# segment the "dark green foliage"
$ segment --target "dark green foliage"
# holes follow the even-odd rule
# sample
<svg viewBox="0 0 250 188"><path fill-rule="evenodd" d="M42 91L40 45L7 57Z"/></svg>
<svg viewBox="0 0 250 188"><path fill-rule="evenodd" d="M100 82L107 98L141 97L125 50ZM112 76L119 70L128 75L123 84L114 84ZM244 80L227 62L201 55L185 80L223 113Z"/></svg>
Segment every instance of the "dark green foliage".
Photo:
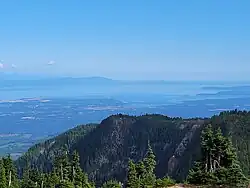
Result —
<svg viewBox="0 0 250 188"><path fill-rule="evenodd" d="M201 152L213 152L209 150L200 151L200 138L201 132L206 125L211 124L213 129L220 127L223 135L233 142L224 141L224 145L219 145L217 154L222 156L223 166L230 165L232 160L237 156L244 174L249 176L250 172L250 112L234 110L222 113L211 118L202 119L198 118L191 119L171 118L161 115L146 115L137 117L118 114L109 117L96 126L88 126L88 128L81 126L71 130L53 139L51 139L30 149L27 153L16 162L20 173L27 163L32 167L36 166L40 171L47 172L51 172L55 156L61 156L63 146L71 153L75 150L80 154L80 166L87 173L90 180L95 182L96 186L100 186L106 181L110 179L116 179L122 182L126 182L126 168L128 164L128 158L136 162L143 160L147 151L147 141L149 140L155 155L157 163L155 170L156 177L160 178L168 175L178 181L183 181L186 177L191 167L193 167L195 161L201 159ZM236 153L232 150L226 152L224 157L220 154L224 147L228 147L227 144L232 144L236 150ZM213 138L213 143L221 143L221 137L218 130L218 135ZM204 181L209 174L200 178Z"/></svg>
<svg viewBox="0 0 250 188"><path fill-rule="evenodd" d="M132 160L130 160L128 164L128 171L127 182L127 186L125 187L130 188L139 188L140 186L140 182L137 176L136 167L136 166Z"/></svg>
<svg viewBox="0 0 250 188"><path fill-rule="evenodd" d="M201 150L202 158L200 162L196 163L194 167L190 172L188 177L188 181L192 184L215 185L227 185L233 187L244 187L248 184L248 180L243 173L239 164L238 163L236 153L229 138L223 136L220 128L213 132L212 125L208 125L203 131L201 135Z"/></svg>
<svg viewBox="0 0 250 188"><path fill-rule="evenodd" d="M121 183L115 180L111 180L103 184L102 188L121 188L122 184L121 186Z"/></svg>
<svg viewBox="0 0 250 188"><path fill-rule="evenodd" d="M148 149L146 159L145 157L144 161L146 172L146 174L144 180L144 186L151 186L155 184L156 179L155 172L154 172L156 164L155 157L155 156L152 149L150 144L149 143L148 141Z"/></svg>
<svg viewBox="0 0 250 188"><path fill-rule="evenodd" d="M42 173L40 172L36 169L31 169L29 172L29 179L33 182L38 185L41 185L42 179Z"/></svg>
<svg viewBox="0 0 250 188"><path fill-rule="evenodd" d="M136 173L140 186L146 185L145 184L147 175L147 171L145 166L143 162L144 161L140 161L137 165L136 163Z"/></svg>
<svg viewBox="0 0 250 188"><path fill-rule="evenodd" d="M17 177L17 173L15 165L14 165L12 160L9 154L6 158L4 157L2 158L4 167L5 169L5 174L8 187L13 188L17 188L18 186L18 182L19 184Z"/></svg>
<svg viewBox="0 0 250 188"><path fill-rule="evenodd" d="M34 188L38 186L38 182L35 181L38 179L39 174L37 174L35 170L30 169L30 168L28 165L24 170L22 179L20 185L21 188Z"/></svg>
<svg viewBox="0 0 250 188"><path fill-rule="evenodd" d="M230 111L222 112L219 116L215 116L211 118L211 123L215 128L220 126L223 133L231 138L233 145L236 150L237 155L239 162L240 160L240 165L245 175L246 174L250 174L250 146L249 148L250 142L250 112L244 111L232 110L234 111Z"/></svg>
<svg viewBox="0 0 250 188"><path fill-rule="evenodd" d="M60 176L60 179L61 181L66 180L70 180L71 170L72 167L71 167L68 154L67 151L64 151L60 156L56 157L54 164L54 168L56 173L59 178Z"/></svg>
<svg viewBox="0 0 250 188"><path fill-rule="evenodd" d="M165 177L161 179L157 179L155 184L154 187L157 188L162 188L171 186L175 185L175 181L169 177Z"/></svg>
<svg viewBox="0 0 250 188"><path fill-rule="evenodd" d="M62 155L57 157L53 166L54 166L51 173L43 173L36 168L32 168L28 166L23 169L22 178L19 182L15 173L15 169L13 165L13 162L10 157L0 159L0 188L8 188L6 187L15 188L73 188L94 188L94 184L89 182L87 174L84 173L80 167L79 155L75 151L71 157L66 153ZM5 171L14 172L9 174ZM6 178L6 175L9 175L9 179Z"/></svg>
<svg viewBox="0 0 250 188"><path fill-rule="evenodd" d="M134 164L132 160L129 161L128 168L127 183L127 187L133 187L131 188L142 187L152 187L154 186L156 181L156 177L154 171L156 163L155 158L155 156L151 147L149 143L148 144L148 148L146 157L142 160L140 161L136 164Z"/></svg>
<svg viewBox="0 0 250 188"><path fill-rule="evenodd" d="M42 143L37 144L29 149L27 153L26 153L16 161L16 165L18 166L19 174L21 174L21 169L26 168L24 167L28 165L32 166L36 166L39 170L47 172L50 172L52 169L53 163L55 160L56 156L60 156L66 150L70 150L73 145L81 139L88 133L94 129L95 129L96 125L94 124L91 124L87 125L82 125L72 129L60 135L46 141Z"/></svg>
<svg viewBox="0 0 250 188"><path fill-rule="evenodd" d="M74 188L74 186L73 182L71 182L67 180L64 180L60 182L59 185L56 186L56 188Z"/></svg>
<svg viewBox="0 0 250 188"><path fill-rule="evenodd" d="M94 183L89 181L87 174L83 172L82 185L82 187L87 188L91 188L95 187L95 184Z"/></svg>
<svg viewBox="0 0 250 188"><path fill-rule="evenodd" d="M80 159L79 154L75 151L74 151L72 156L71 169L70 175L70 179L73 183L76 188L79 188L84 187L88 188L92 187L88 180L87 174L83 172L80 166Z"/></svg>
<svg viewBox="0 0 250 188"><path fill-rule="evenodd" d="M45 175L44 187L49 188L55 188L55 186L59 184L60 180L59 176L56 174L55 170L52 170L54 171L50 173Z"/></svg>
<svg viewBox="0 0 250 188"><path fill-rule="evenodd" d="M233 187L246 187L249 183L249 179L247 179L243 173L241 168L239 164L233 163L228 169L228 175L227 182L224 183L230 185Z"/></svg>
<svg viewBox="0 0 250 188"><path fill-rule="evenodd" d="M203 165L199 162L198 161L190 171L187 180L188 178L188 182L195 185L204 185L208 184L208 179L210 184L214 184L216 182L216 178L215 175L208 172L204 172L202 166Z"/></svg>
<svg viewBox="0 0 250 188"><path fill-rule="evenodd" d="M196 158L197 150L186 150L187 146L196 144L196 137L199 135L200 127L205 121L201 119L195 120L186 120L179 118L171 118L161 115L147 115L138 117L123 115L114 115L102 121L100 125L96 126L87 133L82 130L82 137L77 136L77 141L69 143L68 149L70 153L76 150L80 156L80 166L88 175L91 181L95 181L97 186L101 186L106 180L113 179L124 182L126 175L126 168L129 158L135 161L139 161L143 159L147 153L147 144L149 140L155 154L157 162L155 172L157 176L162 177L168 174L181 180L186 177L189 167L191 167L193 158ZM52 168L52 162L48 165L46 161L50 161L54 160L55 156L61 155L61 151L67 140L65 136L60 136L30 150L24 157L17 161L18 169L23 168L26 161L25 156L30 156L27 161L31 166L36 166L42 171L49 172ZM176 152L177 160L182 161L177 165L173 165L168 162ZM81 131L71 130L70 133L72 139L74 134L81 135ZM183 148L178 148L184 138L188 139ZM38 157L32 157L34 152ZM183 168L184 163L187 167ZM53 155L54 157L48 157Z"/></svg>
<svg viewBox="0 0 250 188"><path fill-rule="evenodd" d="M0 187L3 188L7 188L7 184L5 170L4 166L3 161L4 160L0 159Z"/></svg>
<svg viewBox="0 0 250 188"><path fill-rule="evenodd" d="M84 175L80 166L80 161L78 153L75 150L72 157L71 171L70 174L70 179L74 184L77 187L82 187L82 183L83 177Z"/></svg>
<svg viewBox="0 0 250 188"><path fill-rule="evenodd" d="M30 169L29 167L26 167L23 173L23 176L21 182L21 188L41 187L42 188L93 188L93 184L89 183L87 175L83 172L80 166L79 156L77 152L74 152L72 156L69 156L67 152L64 152L64 153L56 158L53 167L52 172L43 174L44 173L39 172L37 168Z"/></svg>

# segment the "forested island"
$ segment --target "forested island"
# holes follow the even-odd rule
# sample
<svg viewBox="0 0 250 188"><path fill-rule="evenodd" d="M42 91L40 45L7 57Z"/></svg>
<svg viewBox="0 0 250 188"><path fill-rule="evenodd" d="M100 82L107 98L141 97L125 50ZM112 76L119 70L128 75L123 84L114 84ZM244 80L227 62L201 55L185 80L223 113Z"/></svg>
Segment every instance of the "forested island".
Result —
<svg viewBox="0 0 250 188"><path fill-rule="evenodd" d="M247 187L249 182L248 178L250 169L249 152L250 112L234 110L224 112L210 118L201 118L183 119L179 117L173 118L156 114L148 114L141 116L131 116L119 114L108 117L99 124L89 124L76 127L56 137L34 146L16 161L12 161L10 157L3 158L0 162L0 187L40 188L55 188L66 187L70 188L105 187L126 187L130 188L149 187L168 187L176 184L195 187L199 186L214 187L218 186L229 187Z"/></svg>

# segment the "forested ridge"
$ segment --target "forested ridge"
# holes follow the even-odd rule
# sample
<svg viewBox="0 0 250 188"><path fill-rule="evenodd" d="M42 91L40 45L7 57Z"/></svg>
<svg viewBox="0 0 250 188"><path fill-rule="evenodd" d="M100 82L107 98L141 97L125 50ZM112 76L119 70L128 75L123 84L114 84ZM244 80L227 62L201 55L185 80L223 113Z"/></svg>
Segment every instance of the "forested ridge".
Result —
<svg viewBox="0 0 250 188"><path fill-rule="evenodd" d="M96 124L89 124L87 125L79 126L46 141L35 145L29 149L26 153L21 156L17 161L18 173L22 172L23 167L27 164L31 166L36 166L39 170L47 172L50 172L52 168L52 164L56 156L61 155L62 151L66 150L65 149L69 150L73 144L74 145L77 142L92 130L96 127Z"/></svg>
<svg viewBox="0 0 250 188"><path fill-rule="evenodd" d="M69 153L67 148L61 149L62 153L57 155L54 160L52 167L51 172L44 173L34 166L32 167L28 165L22 169L22 175L18 178L15 167L10 156L0 159L0 187L5 188L9 187L16 188L34 188L38 187L43 188L93 188L97 187L108 188L120 188L124 187L131 188L163 188L175 185L176 181L167 176L159 178L155 175L156 159L155 155L149 141L148 140L147 149L145 155L142 159L136 162L131 159L130 158L126 170L126 177L122 183L114 179L108 180L100 186L94 182L89 181L88 176L82 169L80 166L80 158L77 152ZM200 138L201 144L200 143L201 156L199 160L195 162L194 167L189 172L185 183L181 187L187 186L192 187L229 187L233 188L238 187L247 187L249 183L249 179L244 174L240 166L235 149L233 146L230 138L222 135L221 128L213 129L211 125L206 125L201 134Z"/></svg>
<svg viewBox="0 0 250 188"><path fill-rule="evenodd" d="M56 158L66 151L72 154L75 150L79 155L80 166L88 176L90 182L94 182L97 187L102 185L109 180L116 180L120 182L127 182L128 166L132 161L137 164L145 158L148 150L148 142L154 153L156 165L154 171L157 178L170 177L178 181L185 181L190 169L194 166L194 162L200 160L202 156L200 136L205 127L210 124L213 129L221 128L222 134L231 140L235 149L235 153L239 162L239 166L243 169L243 172L248 178L250 166L249 161L250 123L250 112L233 110L221 113L220 115L205 119L199 118L188 119L176 118L172 118L161 115L156 115L130 116L118 114L109 117L97 125L80 126L43 143L37 145L30 149L25 155L15 162L19 175L24 175L24 170L28 165L31 169L35 167L37 171L41 172L48 173L53 171L53 164Z"/></svg>

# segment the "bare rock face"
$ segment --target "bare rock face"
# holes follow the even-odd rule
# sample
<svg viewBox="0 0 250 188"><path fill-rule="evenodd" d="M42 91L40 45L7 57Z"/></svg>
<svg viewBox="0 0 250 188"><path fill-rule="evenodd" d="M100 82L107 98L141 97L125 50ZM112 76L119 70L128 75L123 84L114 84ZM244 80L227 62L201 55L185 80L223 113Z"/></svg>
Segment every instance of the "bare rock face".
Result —
<svg viewBox="0 0 250 188"><path fill-rule="evenodd" d="M194 134L196 130L200 128L201 125L198 125L196 124L192 126L191 130L187 132L182 140L176 149L173 156L169 159L168 164L168 174L173 174L173 173L176 169L179 164L179 161L180 159L183 155L188 146L191 142Z"/></svg>
<svg viewBox="0 0 250 188"><path fill-rule="evenodd" d="M174 171L178 165L178 160L174 155L169 159L168 164L168 174L173 174Z"/></svg>

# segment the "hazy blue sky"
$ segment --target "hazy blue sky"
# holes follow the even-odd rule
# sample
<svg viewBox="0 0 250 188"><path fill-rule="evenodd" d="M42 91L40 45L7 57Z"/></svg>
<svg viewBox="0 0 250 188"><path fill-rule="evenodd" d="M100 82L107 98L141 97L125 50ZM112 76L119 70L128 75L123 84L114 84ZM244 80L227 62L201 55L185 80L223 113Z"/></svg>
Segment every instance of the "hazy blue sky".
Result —
<svg viewBox="0 0 250 188"><path fill-rule="evenodd" d="M235 79L239 80L250 79L250 0L244 0L133 0L36 0L6 0L0 2L0 72L16 72L61 75L88 76L103 76L120 79L214 79Z"/></svg>

